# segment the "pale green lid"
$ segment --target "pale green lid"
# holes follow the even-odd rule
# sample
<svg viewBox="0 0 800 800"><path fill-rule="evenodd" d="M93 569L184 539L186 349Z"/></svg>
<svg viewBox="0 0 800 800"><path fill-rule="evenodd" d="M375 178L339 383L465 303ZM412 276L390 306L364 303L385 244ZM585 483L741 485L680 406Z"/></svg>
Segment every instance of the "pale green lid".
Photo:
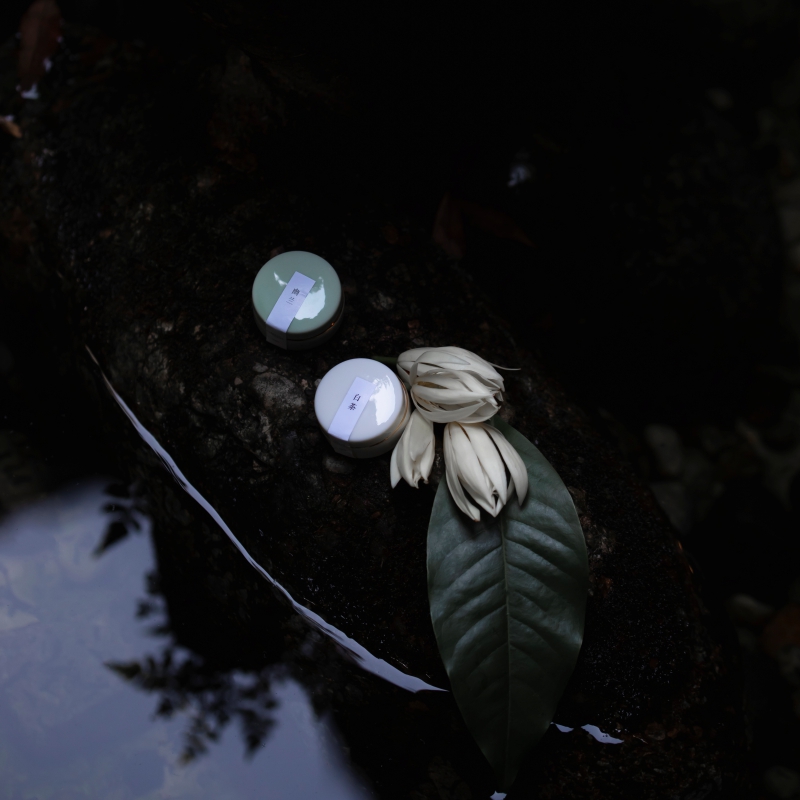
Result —
<svg viewBox="0 0 800 800"><path fill-rule="evenodd" d="M266 322L287 284L296 272L314 281L313 285L299 310L283 336L289 340L308 340L320 337L327 339L326 333L333 329L341 317L343 305L343 295L340 281L333 267L324 259L312 253L301 251L290 251L278 255L268 261L258 272L252 287L252 305L259 328L272 341L272 331L268 331Z"/></svg>

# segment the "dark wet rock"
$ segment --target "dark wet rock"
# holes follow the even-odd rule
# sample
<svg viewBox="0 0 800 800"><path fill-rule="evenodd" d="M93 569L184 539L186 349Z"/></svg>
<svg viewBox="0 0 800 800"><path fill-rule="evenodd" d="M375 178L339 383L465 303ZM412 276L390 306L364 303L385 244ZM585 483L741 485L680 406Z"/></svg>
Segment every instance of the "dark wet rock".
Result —
<svg viewBox="0 0 800 800"><path fill-rule="evenodd" d="M505 416L540 448L571 489L587 540L591 573L585 646L555 721L574 730L549 732L523 769L508 797L705 798L745 790L744 738L737 684L699 596L691 568L653 496L616 457L583 414L529 353L517 346L508 324L491 309L469 276L432 249L426 229L398 215L389 192L306 146L313 143L314 106L283 124L285 85L254 72L248 59L218 46L180 60L70 29L40 100L21 111L24 138L3 144L1 228L9 233L0 270L5 287L26 286L61 297L79 358L88 344L114 388L256 559L298 600L400 670L446 686L429 618L426 588L425 537L434 487L390 489L388 457L344 463L320 435L313 413L313 389L331 365L358 355L395 355L410 346L458 344L521 371L508 374ZM355 759L385 797L484 796L492 792L492 778L461 722L450 694L412 696L367 675L342 681L335 665L320 680ZM151 512L169 534L158 541L158 554L171 617L193 620L181 633L187 645L202 648L203 619L226 609L230 652L242 646L251 662L275 647L275 631L262 622L273 601L268 584L250 569L218 528L163 471L159 460L139 442L133 468L148 480ZM332 262L342 276L348 303L339 335L318 350L290 353L268 346L252 322L248 293L261 263L279 249L312 249ZM129 423L105 394L107 427L120 439L133 433ZM604 745L581 727L588 723L623 742ZM178 591L183 576L191 576L198 594L186 598ZM385 236L387 219L401 235Z"/></svg>

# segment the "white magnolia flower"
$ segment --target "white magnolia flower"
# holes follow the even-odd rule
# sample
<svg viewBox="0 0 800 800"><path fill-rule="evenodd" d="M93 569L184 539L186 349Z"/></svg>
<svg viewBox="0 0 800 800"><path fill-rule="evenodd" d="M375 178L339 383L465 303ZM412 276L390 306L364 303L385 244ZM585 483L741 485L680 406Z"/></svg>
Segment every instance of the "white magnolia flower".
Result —
<svg viewBox="0 0 800 800"><path fill-rule="evenodd" d="M397 371L407 385L420 413L432 422L447 423L457 421L472 423L485 422L498 411L504 388L503 379L493 365L471 352L455 346L434 348L418 348L404 352L398 357Z"/></svg>
<svg viewBox="0 0 800 800"><path fill-rule="evenodd" d="M391 484L394 489L401 478L417 489L420 478L427 484L434 459L435 445L433 426L431 422L415 410L412 415L400 439L394 449L391 457L390 472Z"/></svg>
<svg viewBox="0 0 800 800"><path fill-rule="evenodd" d="M468 492L473 501L493 516L497 516L515 489L520 506L524 500L528 490L528 474L521 457L499 430L485 423L471 424L452 422L445 426L444 441L444 452L447 483L453 498L459 508L476 522L480 520L480 511L470 500L464 490Z"/></svg>

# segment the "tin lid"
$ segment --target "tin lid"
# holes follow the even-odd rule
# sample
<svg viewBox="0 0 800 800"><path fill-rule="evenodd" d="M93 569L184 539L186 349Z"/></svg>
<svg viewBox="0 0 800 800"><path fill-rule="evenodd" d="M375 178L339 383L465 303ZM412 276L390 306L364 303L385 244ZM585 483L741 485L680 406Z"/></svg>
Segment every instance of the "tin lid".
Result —
<svg viewBox="0 0 800 800"><path fill-rule="evenodd" d="M270 342L286 347L286 340L327 339L323 335L333 326L341 315L343 307L343 295L339 278L332 266L322 258L306 251L290 251L278 255L271 259L259 270L252 287L252 303L257 324Z"/></svg>
<svg viewBox="0 0 800 800"><path fill-rule="evenodd" d="M357 358L340 363L327 372L317 388L314 401L316 417L321 427L332 441L348 442L350 448L368 447L380 443L392 435L402 423L407 422L409 401L405 388L391 368L375 360L363 358Z"/></svg>

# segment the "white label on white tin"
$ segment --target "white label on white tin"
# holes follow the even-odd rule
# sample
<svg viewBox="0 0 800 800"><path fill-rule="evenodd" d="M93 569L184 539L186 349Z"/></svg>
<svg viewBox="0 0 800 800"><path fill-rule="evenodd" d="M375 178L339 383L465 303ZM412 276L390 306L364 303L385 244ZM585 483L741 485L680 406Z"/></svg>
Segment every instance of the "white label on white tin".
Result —
<svg viewBox="0 0 800 800"><path fill-rule="evenodd" d="M328 429L328 434L343 442L349 441L351 435L358 420L362 414L375 390L374 384L360 377L356 377L342 401Z"/></svg>
<svg viewBox="0 0 800 800"><path fill-rule="evenodd" d="M314 280L298 272L295 272L284 288L278 300L267 318L267 340L282 347L286 347L286 333L291 323L295 318L315 283Z"/></svg>

